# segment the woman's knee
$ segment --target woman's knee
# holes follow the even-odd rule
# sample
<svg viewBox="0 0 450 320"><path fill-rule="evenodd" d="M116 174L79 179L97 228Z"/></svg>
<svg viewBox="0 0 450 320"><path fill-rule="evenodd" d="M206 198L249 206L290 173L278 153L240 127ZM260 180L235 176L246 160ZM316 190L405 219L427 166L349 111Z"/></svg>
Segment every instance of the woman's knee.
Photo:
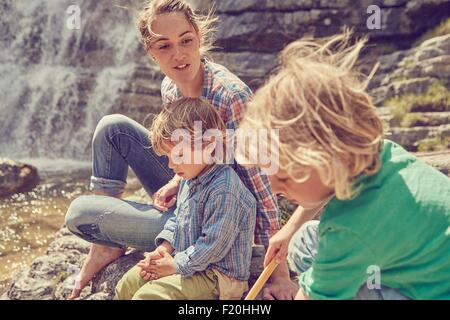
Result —
<svg viewBox="0 0 450 320"><path fill-rule="evenodd" d="M95 219L95 206L92 201L95 196L81 196L73 200L68 209L65 218L65 225L71 232L76 233L80 233L79 226L85 225L92 224Z"/></svg>
<svg viewBox="0 0 450 320"><path fill-rule="evenodd" d="M123 115L119 114L110 114L112 115L107 115L103 117L98 123L94 132L93 140L93 144L99 141L106 137L107 138L112 136L115 132L124 131L128 128L132 126L131 119Z"/></svg>

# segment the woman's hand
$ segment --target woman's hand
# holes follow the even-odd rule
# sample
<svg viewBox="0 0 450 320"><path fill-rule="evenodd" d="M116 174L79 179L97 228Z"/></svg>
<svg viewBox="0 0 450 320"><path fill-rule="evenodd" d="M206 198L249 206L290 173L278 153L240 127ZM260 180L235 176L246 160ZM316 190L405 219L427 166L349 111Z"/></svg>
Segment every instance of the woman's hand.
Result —
<svg viewBox="0 0 450 320"><path fill-rule="evenodd" d="M153 206L157 209L161 211L166 211L170 208L175 205L176 201L176 195L179 189L179 179L174 178L168 183L157 191L154 196Z"/></svg>
<svg viewBox="0 0 450 320"><path fill-rule="evenodd" d="M264 261L264 267L266 267L274 258L278 264L283 262L287 259L289 242L297 229L294 228L289 225L285 225L282 229L272 236L269 241L269 246L266 253Z"/></svg>

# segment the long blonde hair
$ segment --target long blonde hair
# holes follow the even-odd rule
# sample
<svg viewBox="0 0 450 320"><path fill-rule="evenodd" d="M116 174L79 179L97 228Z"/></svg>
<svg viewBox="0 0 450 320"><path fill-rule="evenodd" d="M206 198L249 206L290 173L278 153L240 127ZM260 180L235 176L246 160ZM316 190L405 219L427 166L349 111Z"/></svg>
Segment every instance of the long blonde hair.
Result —
<svg viewBox="0 0 450 320"><path fill-rule="evenodd" d="M151 29L151 25L155 17L162 14L179 12L184 14L187 20L193 27L200 37L201 42L200 51L201 56L209 56L209 51L214 48L214 39L213 37L216 30L213 24L219 19L214 14L214 8L210 9L207 15L203 15L195 12L187 2L183 0L152 0L139 12L137 25L141 35L141 40L147 52L150 48L152 39L155 35Z"/></svg>
<svg viewBox="0 0 450 320"><path fill-rule="evenodd" d="M361 174L373 175L380 169L379 153L384 133L383 124L370 97L365 91L368 80L372 74L364 80L360 74L353 69L366 39L357 40L354 44L350 44L351 32L346 30L341 35L317 40L301 39L288 45L280 54L280 66L276 73L256 93L252 100L248 103L246 113L240 127L242 129L258 128L265 129L279 129L279 168L284 170L297 182L301 183L309 178L311 168L316 169L323 183L334 188L338 199L349 199L355 196L358 191L355 185L355 178Z"/></svg>

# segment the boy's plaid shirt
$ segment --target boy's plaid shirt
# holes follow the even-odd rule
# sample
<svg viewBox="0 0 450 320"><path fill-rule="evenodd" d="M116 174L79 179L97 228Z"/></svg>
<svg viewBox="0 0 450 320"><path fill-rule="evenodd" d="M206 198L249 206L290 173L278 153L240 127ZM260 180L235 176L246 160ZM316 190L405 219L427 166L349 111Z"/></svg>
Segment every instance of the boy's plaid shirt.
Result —
<svg viewBox="0 0 450 320"><path fill-rule="evenodd" d="M223 66L211 62L205 59L203 62L205 72L202 98L206 99L218 110L228 129L236 130L244 114L245 103L251 98L253 94L249 87L236 76ZM281 225L281 215L275 197L272 192L268 178L262 174L260 169L256 168L245 168L241 166L234 161L233 168L246 186L250 190L257 200L257 206L256 225L254 239L255 243L267 246L269 241L269 237L278 231ZM167 76L163 81L161 87L161 92L164 105L179 99L183 96L175 84Z"/></svg>
<svg viewBox="0 0 450 320"><path fill-rule="evenodd" d="M177 206L175 210L175 216L167 221L163 230L155 239L156 245L160 245L164 240L168 241L175 250L174 262L178 273L184 276L191 276L195 273L209 269L215 269L230 277L243 281L249 280L252 251L252 239L255 225L256 201L252 194L243 184L233 169L227 165L214 165L196 178L191 180L182 180L177 197Z"/></svg>

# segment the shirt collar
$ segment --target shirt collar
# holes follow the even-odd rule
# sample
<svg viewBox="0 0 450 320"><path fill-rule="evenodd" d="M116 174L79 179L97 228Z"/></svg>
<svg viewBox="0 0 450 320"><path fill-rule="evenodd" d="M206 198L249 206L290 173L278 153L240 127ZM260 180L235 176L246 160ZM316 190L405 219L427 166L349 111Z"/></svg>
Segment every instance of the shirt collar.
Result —
<svg viewBox="0 0 450 320"><path fill-rule="evenodd" d="M214 165L205 171L200 174L200 175L193 179L186 180L186 184L190 187L200 184L204 186L205 186L218 174L223 170L226 165L222 165L214 164Z"/></svg>

